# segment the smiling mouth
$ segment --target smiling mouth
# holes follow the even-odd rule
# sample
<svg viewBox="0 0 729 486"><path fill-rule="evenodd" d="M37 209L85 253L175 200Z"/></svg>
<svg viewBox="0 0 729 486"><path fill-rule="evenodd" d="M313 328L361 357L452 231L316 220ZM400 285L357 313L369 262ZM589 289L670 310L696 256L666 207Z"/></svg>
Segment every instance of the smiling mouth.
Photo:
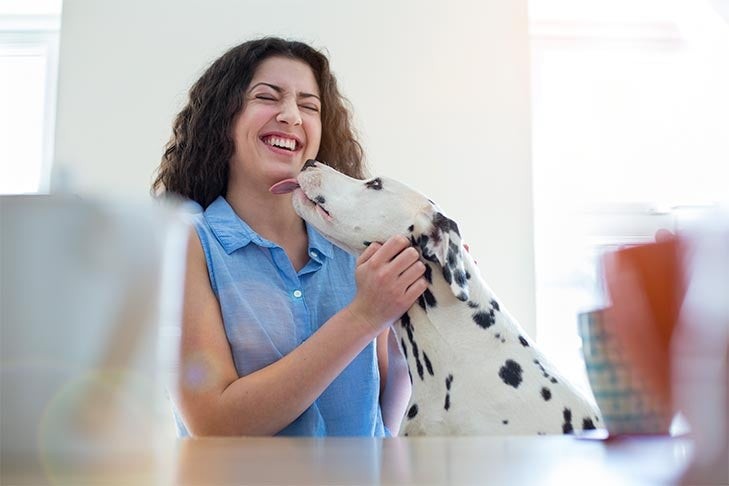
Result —
<svg viewBox="0 0 729 486"><path fill-rule="evenodd" d="M261 137L261 141L265 144L272 147L293 152L301 148L301 143L294 139L272 135L268 136Z"/></svg>

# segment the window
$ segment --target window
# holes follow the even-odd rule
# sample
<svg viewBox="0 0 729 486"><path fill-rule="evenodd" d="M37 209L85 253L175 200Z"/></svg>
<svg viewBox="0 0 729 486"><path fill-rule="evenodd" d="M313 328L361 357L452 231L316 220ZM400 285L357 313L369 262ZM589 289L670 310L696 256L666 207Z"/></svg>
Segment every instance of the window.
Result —
<svg viewBox="0 0 729 486"><path fill-rule="evenodd" d="M653 0L530 0L530 33L532 45L533 159L537 301L537 341L576 385L588 390L577 330L577 313L604 304L597 257L607 249L619 244L650 241L658 228L678 229L695 209L726 201L729 183L729 89L729 26L706 1Z"/></svg>
<svg viewBox="0 0 729 486"><path fill-rule="evenodd" d="M47 192L49 188L51 164L53 151L53 132L54 128L61 0L50 0L30 2L7 0L0 7L0 194Z"/></svg>

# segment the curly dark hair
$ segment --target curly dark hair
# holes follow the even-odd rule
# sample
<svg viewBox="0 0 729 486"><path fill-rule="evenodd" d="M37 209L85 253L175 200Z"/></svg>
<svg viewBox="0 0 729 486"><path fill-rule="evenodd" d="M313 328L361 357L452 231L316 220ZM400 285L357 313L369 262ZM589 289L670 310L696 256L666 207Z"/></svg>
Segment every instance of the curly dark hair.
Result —
<svg viewBox="0 0 729 486"><path fill-rule="evenodd" d="M352 177L361 179L365 177L363 149L354 134L348 102L339 92L336 80L330 69L328 58L321 52L302 42L272 37L265 37L246 42L232 48L212 63L190 90L188 102L174 120L172 136L166 146L152 186L152 193L157 196L167 193L172 193L195 201L205 208L219 196L226 193L229 174L229 161L235 150L232 129L235 117L243 108L245 93L260 63L270 57L279 56L303 61L311 67L320 90L322 105L321 113L322 135L317 159Z"/></svg>

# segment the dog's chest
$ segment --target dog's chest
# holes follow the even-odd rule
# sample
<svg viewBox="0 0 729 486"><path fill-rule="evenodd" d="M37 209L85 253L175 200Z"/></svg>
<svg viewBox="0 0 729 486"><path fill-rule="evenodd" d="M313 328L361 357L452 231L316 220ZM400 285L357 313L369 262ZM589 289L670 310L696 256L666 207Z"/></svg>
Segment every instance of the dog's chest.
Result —
<svg viewBox="0 0 729 486"><path fill-rule="evenodd" d="M565 408L590 418L594 416L588 405L575 393L527 338L524 332L507 312L502 309L489 289L475 280L471 285L472 293L468 303L453 299L445 284L434 280L430 295L423 298L394 325L410 371L413 390L401 433L409 435L444 435L461 434L560 433L572 425L563 417Z"/></svg>

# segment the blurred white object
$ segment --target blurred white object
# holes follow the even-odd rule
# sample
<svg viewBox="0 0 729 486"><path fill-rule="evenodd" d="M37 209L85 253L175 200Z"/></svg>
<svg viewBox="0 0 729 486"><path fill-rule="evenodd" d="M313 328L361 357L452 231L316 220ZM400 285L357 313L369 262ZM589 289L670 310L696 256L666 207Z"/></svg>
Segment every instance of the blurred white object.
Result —
<svg viewBox="0 0 729 486"><path fill-rule="evenodd" d="M715 9L723 18L729 24L729 0L711 0L711 3Z"/></svg>
<svg viewBox="0 0 729 486"><path fill-rule="evenodd" d="M158 358L158 337L161 323L169 325L179 318L184 258L184 225L173 210L150 201L139 203L87 200L70 195L56 196L0 196L0 353L0 426L3 478L15 468L40 464L52 483L63 478L64 467L73 465L74 451L111 447L118 461L141 472L154 467L153 450L167 433L158 417L164 397ZM170 415L169 436L174 436Z"/></svg>
<svg viewBox="0 0 729 486"><path fill-rule="evenodd" d="M690 246L684 263L687 287L678 327L672 341L673 364L672 370L675 401L688 420L694 445L691 465L682 482L686 484L729 484L729 211L716 210L707 212L683 235Z"/></svg>

